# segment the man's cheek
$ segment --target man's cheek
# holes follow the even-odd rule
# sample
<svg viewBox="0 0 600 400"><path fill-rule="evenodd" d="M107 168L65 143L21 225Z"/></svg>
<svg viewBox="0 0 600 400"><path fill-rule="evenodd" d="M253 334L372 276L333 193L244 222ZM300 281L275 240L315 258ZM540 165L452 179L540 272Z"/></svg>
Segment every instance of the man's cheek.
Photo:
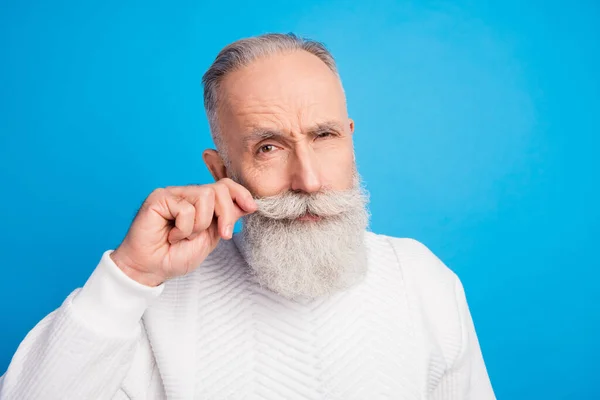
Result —
<svg viewBox="0 0 600 400"><path fill-rule="evenodd" d="M246 184L247 189L255 196L262 197L277 195L289 189L287 186L285 177L283 177L281 171L263 171L250 174Z"/></svg>
<svg viewBox="0 0 600 400"><path fill-rule="evenodd" d="M341 158L336 160L332 160L325 165L323 169L324 181L328 182L328 186L335 190L344 190L349 189L353 186L354 164L353 159Z"/></svg>

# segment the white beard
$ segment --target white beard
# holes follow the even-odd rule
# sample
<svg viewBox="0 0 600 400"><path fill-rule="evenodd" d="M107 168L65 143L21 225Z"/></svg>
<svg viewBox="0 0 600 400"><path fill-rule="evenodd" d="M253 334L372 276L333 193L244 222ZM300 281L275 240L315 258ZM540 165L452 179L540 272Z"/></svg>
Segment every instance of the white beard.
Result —
<svg viewBox="0 0 600 400"><path fill-rule="evenodd" d="M314 194L295 193L290 191L276 196L256 199L259 211L244 217L242 233L243 246L241 250L258 283L276 293L289 299L312 299L346 289L362 279L367 269L367 258L364 236L368 223L369 215L367 210L368 194L361 188L359 177L356 173L354 187L346 191L326 191ZM322 217L319 221L298 221L297 218L308 213Z"/></svg>

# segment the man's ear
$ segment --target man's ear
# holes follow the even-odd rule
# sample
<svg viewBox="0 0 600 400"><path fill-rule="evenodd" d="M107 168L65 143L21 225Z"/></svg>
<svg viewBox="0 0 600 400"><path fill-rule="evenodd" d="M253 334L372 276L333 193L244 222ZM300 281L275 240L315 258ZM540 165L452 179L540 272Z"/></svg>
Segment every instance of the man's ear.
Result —
<svg viewBox="0 0 600 400"><path fill-rule="evenodd" d="M216 150L212 149L206 149L203 153L203 159L205 163L211 174L216 181L227 177L227 172L226 167L222 158Z"/></svg>
<svg viewBox="0 0 600 400"><path fill-rule="evenodd" d="M354 133L355 125L353 120L351 119L349 119L349 124L350 134L353 134Z"/></svg>

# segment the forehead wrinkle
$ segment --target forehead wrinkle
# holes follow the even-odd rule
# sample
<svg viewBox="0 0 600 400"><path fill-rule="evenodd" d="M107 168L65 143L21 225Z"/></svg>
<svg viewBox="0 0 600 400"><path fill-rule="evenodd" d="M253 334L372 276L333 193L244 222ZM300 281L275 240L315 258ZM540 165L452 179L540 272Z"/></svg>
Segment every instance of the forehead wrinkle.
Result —
<svg viewBox="0 0 600 400"><path fill-rule="evenodd" d="M329 106L324 107L319 98L311 98L306 92L299 96L295 93L285 93L283 97L273 96L259 96L255 93L245 96L234 92L224 98L224 105L232 117L240 123L237 128L242 135L241 144L248 149L253 143L272 138L284 142L297 141L307 136L312 137L329 130L343 134L345 130L339 119L343 117L337 107L332 110Z"/></svg>
<svg viewBox="0 0 600 400"><path fill-rule="evenodd" d="M263 125L272 125L278 127L273 130L283 130L285 126L289 123L288 119L289 111L276 102L270 104L266 104L263 102L255 102L238 107L234 105L230 108L234 116L246 122L244 124L251 129L268 129Z"/></svg>

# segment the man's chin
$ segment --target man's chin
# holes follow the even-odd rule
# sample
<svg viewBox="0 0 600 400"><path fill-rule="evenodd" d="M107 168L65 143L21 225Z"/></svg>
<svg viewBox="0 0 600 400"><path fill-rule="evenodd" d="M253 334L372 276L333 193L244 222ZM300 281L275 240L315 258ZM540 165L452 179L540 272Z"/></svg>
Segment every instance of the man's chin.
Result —
<svg viewBox="0 0 600 400"><path fill-rule="evenodd" d="M249 216L245 222L242 234L245 249L244 256L254 275L260 285L283 297L293 300L304 299L313 299L334 294L346 289L362 279L366 271L366 253L363 242L366 219L361 215L354 214L348 215L343 214L335 217L311 216L289 220L280 220Z"/></svg>

